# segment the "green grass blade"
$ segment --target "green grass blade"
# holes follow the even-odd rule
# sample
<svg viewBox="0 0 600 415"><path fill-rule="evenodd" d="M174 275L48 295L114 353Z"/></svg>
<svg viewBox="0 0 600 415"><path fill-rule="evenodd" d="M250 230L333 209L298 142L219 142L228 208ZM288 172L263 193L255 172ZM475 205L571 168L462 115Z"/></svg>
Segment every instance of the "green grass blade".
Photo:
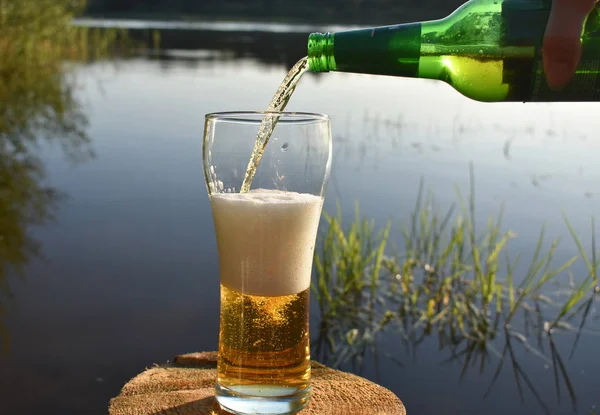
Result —
<svg viewBox="0 0 600 415"><path fill-rule="evenodd" d="M419 185L418 193L413 213L411 215L411 222L410 243L407 249L411 250L414 249L413 241L416 237L417 233L417 216L421 209L421 205L423 196L424 186L424 181L423 177L421 177Z"/></svg>
<svg viewBox="0 0 600 415"><path fill-rule="evenodd" d="M371 308L372 308L377 286L378 281L381 270L381 264L389 234L391 223L388 221L387 225L381 238L380 243L377 249L376 254L374 266L372 271L371 280Z"/></svg>
<svg viewBox="0 0 600 415"><path fill-rule="evenodd" d="M523 281L518 288L523 288L528 283L528 279L535 275L536 264L540 264L542 262L538 262L538 260L541 250L545 234L546 225L544 224L540 233L534 254L529 268ZM537 265L540 266L542 265Z"/></svg>
<svg viewBox="0 0 600 415"><path fill-rule="evenodd" d="M574 307L580 302L587 293L592 291L595 287L596 283L595 279L591 273L582 284L575 290L572 293L564 304L558 315L553 323L553 326L556 326L561 319Z"/></svg>
<svg viewBox="0 0 600 415"><path fill-rule="evenodd" d="M583 247L581 242L576 233L564 211L562 213L564 220L573 239L579 251L580 256L584 261L587 267L589 272L595 276L594 268L590 262Z"/></svg>
<svg viewBox="0 0 600 415"><path fill-rule="evenodd" d="M519 286L520 293L514 303L514 307L512 307L506 320L505 325L509 325L511 321L523 300L531 293L531 289L535 279L535 277L545 262L548 265L552 255L552 250L548 253L540 260L538 261L545 233L545 224L540 233L533 258L527 273L521 284Z"/></svg>
<svg viewBox="0 0 600 415"><path fill-rule="evenodd" d="M514 288L513 278L514 270L519 261L520 255L518 255L516 259L514 264L511 264L510 258L508 257L508 253L506 253L505 256L507 271L508 294L509 298L509 313L513 313L515 309L515 300L514 295L515 293Z"/></svg>
<svg viewBox="0 0 600 415"><path fill-rule="evenodd" d="M534 289L536 291L542 288L545 284L551 280L556 276L560 274L570 267L579 257L575 256L569 260L561 266L555 270L551 272L546 272L540 279Z"/></svg>

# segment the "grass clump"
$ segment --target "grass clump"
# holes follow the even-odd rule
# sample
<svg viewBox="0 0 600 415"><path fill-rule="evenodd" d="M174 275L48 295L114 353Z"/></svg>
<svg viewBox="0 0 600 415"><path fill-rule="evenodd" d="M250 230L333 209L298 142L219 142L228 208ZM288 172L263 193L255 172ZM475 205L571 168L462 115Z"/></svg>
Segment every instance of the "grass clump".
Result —
<svg viewBox="0 0 600 415"><path fill-rule="evenodd" d="M456 188L458 202L442 214L438 213L432 193L425 193L422 181L415 206L408 222L400 226L400 249L392 249L390 221L380 230L375 229L374 222L361 218L357 206L354 220L344 228L340 207L336 216L324 215L328 227L320 238L320 250L315 253L315 276L312 289L319 306L321 320L315 345L317 357L337 367L347 363L360 364L369 352L377 353L377 339L381 332L394 330L407 351L414 350L427 338L436 337L440 349L449 349L451 356L448 361L460 361L463 365L461 379L473 364L483 371L490 361L490 355L500 359L490 390L506 361L511 363L521 399L525 388L529 389L543 406L549 411L514 354L514 345L518 344L545 361L554 368L557 392L563 382L575 406L575 392L553 338L557 332L577 331L571 355L588 321L599 291L595 250L594 225L592 220L592 254L589 258L566 216L565 221L580 254L556 265L555 256L561 240L546 241L545 226L541 229L534 252L526 267L521 266L522 255L509 256L508 247L515 234L502 228L502 207L497 217L490 219L481 232L475 230L475 202L473 173L471 169L471 192L466 200ZM584 261L588 270L588 277L578 285L570 283L566 300L559 303L548 294L562 276L568 275L576 261ZM582 317L577 327L570 324L575 317ZM387 356L402 364L395 353ZM549 346L549 355L543 352L546 342ZM496 348L500 342L502 351Z"/></svg>

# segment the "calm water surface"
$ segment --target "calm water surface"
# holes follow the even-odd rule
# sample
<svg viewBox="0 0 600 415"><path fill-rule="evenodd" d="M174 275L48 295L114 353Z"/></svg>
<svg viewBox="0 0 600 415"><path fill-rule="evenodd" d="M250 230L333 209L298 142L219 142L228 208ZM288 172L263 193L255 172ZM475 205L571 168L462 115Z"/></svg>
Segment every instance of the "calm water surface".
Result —
<svg viewBox="0 0 600 415"><path fill-rule="evenodd" d="M0 414L105 414L108 402L126 381L148 366L170 360L177 353L216 349L218 330L218 271L216 245L201 163L201 144L205 112L264 109L296 55L271 62L252 54L253 49L188 48L171 50L162 58L144 57L78 66L74 71L80 86L78 93L88 116L93 158L79 163L68 160L59 146L45 145L40 149L50 183L65 193L53 224L29 230L41 242L45 260L31 258L24 280L10 278L14 296L6 313L10 350L0 358ZM504 228L513 230L519 236L510 242L510 251L531 255L541 227L546 221L548 237L564 237L556 261L577 255L561 215L563 209L588 248L591 237L590 222L600 200L600 104L484 104L467 100L447 86L435 82L346 74L307 75L301 82L287 109L330 114L334 139L334 164L324 209L333 211L338 200L345 214L351 215L357 200L362 214L383 225L388 218L406 224L422 177L443 210L456 201L455 184L468 194L470 161L474 165L477 221L483 224L505 204ZM407 353L392 334L381 340L381 349L395 360L380 355L378 365L369 357L359 373L388 387L405 401L410 414L544 414L544 409L528 389L521 403L511 367L506 365L487 399L483 399L499 359L492 355L482 372L478 361L461 380L461 362L441 364L449 352L439 352L435 340L423 342L415 352ZM557 341L577 393L579 413L589 414L594 405L600 405L600 337L586 333L574 358L567 360L573 336L560 336ZM564 383L562 399L558 402L551 367L543 360L518 347L517 356L551 414L573 413ZM577 281L587 276L580 266L574 268ZM211 44L210 35L203 31L202 41Z"/></svg>

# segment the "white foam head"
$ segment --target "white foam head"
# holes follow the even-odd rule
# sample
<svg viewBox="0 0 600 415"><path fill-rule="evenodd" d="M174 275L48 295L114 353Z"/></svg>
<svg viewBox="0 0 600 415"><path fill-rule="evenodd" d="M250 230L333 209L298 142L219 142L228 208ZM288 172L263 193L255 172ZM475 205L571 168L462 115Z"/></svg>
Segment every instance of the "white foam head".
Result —
<svg viewBox="0 0 600 415"><path fill-rule="evenodd" d="M307 289L310 285L314 248L322 206L322 198L315 195L259 189L244 193L221 193L210 196L218 244L221 284L232 290L253 295L276 296L295 294Z"/></svg>

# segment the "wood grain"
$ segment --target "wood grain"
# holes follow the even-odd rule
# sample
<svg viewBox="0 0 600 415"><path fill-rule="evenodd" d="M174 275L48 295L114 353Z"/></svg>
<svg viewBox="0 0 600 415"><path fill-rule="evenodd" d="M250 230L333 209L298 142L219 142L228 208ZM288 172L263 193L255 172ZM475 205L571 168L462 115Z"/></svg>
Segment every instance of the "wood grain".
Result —
<svg viewBox="0 0 600 415"><path fill-rule="evenodd" d="M109 415L218 415L229 414L219 408L214 395L217 356L216 352L203 352L177 356L172 363L152 367L135 377L124 386L119 395L109 402ZM385 388L358 376L332 369L313 361L311 369L312 373L312 396L310 404L297 415L406 415L404 405L392 392Z"/></svg>

